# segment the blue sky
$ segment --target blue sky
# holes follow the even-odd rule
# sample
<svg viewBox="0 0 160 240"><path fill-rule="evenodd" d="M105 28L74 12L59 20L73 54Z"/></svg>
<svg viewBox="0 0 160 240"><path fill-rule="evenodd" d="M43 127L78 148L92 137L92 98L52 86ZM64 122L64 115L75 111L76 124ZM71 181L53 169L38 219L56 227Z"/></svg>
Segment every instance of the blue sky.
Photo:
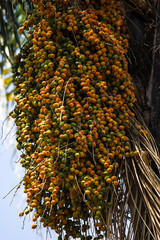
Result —
<svg viewBox="0 0 160 240"><path fill-rule="evenodd" d="M0 83L0 161L1 165L0 170L0 226L0 235L2 240L45 240L49 240L50 237L46 238L46 230L38 230L38 234L36 231L31 228L32 224L32 215L25 220L24 229L22 229L23 225L23 218L19 218L19 213L24 209L25 205L25 194L23 194L23 186L17 193L15 197L11 206L10 207L10 203L13 197L15 190L13 190L4 200L3 198L15 185L19 183L23 176L23 170L20 164L14 162L18 160L19 156L18 151L14 152L15 148L15 133L16 129L14 128L10 131L13 125L13 121L7 122L6 120L4 124L2 124L6 116L5 107L5 99L2 93L2 86ZM52 230L52 239L57 240L56 234ZM3 139L7 136L8 131L10 134L8 136L3 143ZM2 129L2 125L3 125L3 137L1 138ZM0 78L0 82L2 81Z"/></svg>

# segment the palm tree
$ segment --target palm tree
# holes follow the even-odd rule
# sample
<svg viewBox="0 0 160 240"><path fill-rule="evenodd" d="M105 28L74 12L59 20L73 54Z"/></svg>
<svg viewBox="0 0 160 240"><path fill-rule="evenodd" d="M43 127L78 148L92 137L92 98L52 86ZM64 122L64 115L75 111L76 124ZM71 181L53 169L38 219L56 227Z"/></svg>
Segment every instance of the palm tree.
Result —
<svg viewBox="0 0 160 240"><path fill-rule="evenodd" d="M139 157L131 159L130 163L125 160L122 162L118 171L120 182L119 190L115 190L111 193L107 193L112 205L108 212L105 220L107 228L107 239L146 240L156 240L160 239L160 199L160 160L159 155L160 133L159 114L160 116L159 103L160 92L159 89L159 80L160 74L159 69L159 47L160 27L159 23L160 19L160 0L151 0L144 1L140 0L133 0L129 1L122 1L125 8L125 19L128 29L130 37L128 58L129 66L129 70L132 77L136 93L137 101L135 110L136 116L135 121L139 122L148 129L152 133L149 140L144 137L140 137L140 142L135 135L130 135L134 147L139 153ZM21 41L16 30L21 25L17 21L18 15L22 15L22 11L14 11L13 4L18 3L21 9L33 10L32 1L14 1L8 0L0 4L1 18L1 27L0 38L2 41L2 49L3 59L11 59L16 50L14 40L20 47ZM9 55L6 51L7 46L9 50ZM90 1L86 1L88 5ZM150 157L153 160L150 162Z"/></svg>

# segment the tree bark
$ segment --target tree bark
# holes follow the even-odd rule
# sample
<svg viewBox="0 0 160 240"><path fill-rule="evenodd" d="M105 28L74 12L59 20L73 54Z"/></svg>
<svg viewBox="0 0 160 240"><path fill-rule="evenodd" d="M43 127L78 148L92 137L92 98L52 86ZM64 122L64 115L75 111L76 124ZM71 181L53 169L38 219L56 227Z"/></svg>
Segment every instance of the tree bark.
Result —
<svg viewBox="0 0 160 240"><path fill-rule="evenodd" d="M133 6L126 6L126 21L128 29L130 36L129 65L129 71L132 77L135 88L137 100L137 105L140 111L145 122L156 141L160 150L160 85L160 0L155 1L153 0L153 5L148 12L142 10L137 12ZM139 1L133 1L134 3Z"/></svg>
<svg viewBox="0 0 160 240"><path fill-rule="evenodd" d="M160 15L159 17L160 11L160 1L157 1L157 12L155 26L154 43L153 48L152 69L148 86L147 99L148 97L148 105L150 109L149 124L150 129L158 144L160 147Z"/></svg>

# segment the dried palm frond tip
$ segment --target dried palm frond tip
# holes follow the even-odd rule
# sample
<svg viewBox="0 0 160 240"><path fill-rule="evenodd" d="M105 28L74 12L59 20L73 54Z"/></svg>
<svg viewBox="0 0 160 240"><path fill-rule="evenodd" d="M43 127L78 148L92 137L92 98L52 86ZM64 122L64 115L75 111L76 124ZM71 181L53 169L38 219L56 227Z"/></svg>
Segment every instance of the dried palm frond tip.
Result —
<svg viewBox="0 0 160 240"><path fill-rule="evenodd" d="M96 1L92 0L88 1L56 0L58 1L34 0L35 8L34 12L28 15L28 18L19 29L20 34L26 31L29 39L15 58L13 69L13 77L17 104L11 115L15 120L18 129L17 133L18 149L22 150L21 161L22 166L27 170L23 180L24 190L27 195L27 206L19 216L33 212L33 228L37 227L40 219L44 226L55 230L59 235L59 239L79 238L84 239L137 239L138 233L136 220L143 224L142 233L145 237L149 234L158 240L159 234L158 224L159 218L158 207L159 187L159 179L154 174L149 164L144 160L145 150L151 159L159 166L159 158L149 132L137 122L133 111L135 99L134 90L128 70L128 64L126 58L128 46L128 37L123 20L124 11L119 1L103 0ZM141 211L142 206L146 209L147 216L142 216ZM131 206L135 205L134 212ZM140 200L137 196L142 196ZM151 223L151 228L147 222Z"/></svg>

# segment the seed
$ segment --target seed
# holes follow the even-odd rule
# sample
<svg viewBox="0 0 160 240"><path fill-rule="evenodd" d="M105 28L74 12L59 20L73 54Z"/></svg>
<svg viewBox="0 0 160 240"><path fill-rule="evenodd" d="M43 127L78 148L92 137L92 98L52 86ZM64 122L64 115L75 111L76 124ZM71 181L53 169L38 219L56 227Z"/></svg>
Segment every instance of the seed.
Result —
<svg viewBox="0 0 160 240"><path fill-rule="evenodd" d="M10 114L15 120L17 127L17 148L23 151L20 162L26 171L23 183L24 191L27 195L27 208L23 213L28 214L34 209L33 230L37 227L38 221L42 222L44 227L54 229L61 238L67 239L71 238L92 239L89 233L91 229L88 223L94 218L95 231L98 235L98 240L107 236L104 221L107 208L111 206L110 199L114 186L118 185L116 170L121 163L122 159L126 157L130 158L137 155L130 145L130 140L127 135L128 129L130 133L134 128L130 120L134 115L131 109L135 101L134 90L131 84L131 78L127 71L128 65L126 58L128 43L123 22L122 9L119 1L110 1L104 0L98 1L90 1L88 6L84 0L76 0L77 4L72 5L72 1L64 0L59 1L33 0L35 6L34 15L30 14L18 32L22 33L29 28L28 42L23 46L19 55L15 57L13 75L15 85L16 105L14 111ZM142 134L146 134L139 124L134 130ZM77 224L81 222L83 226ZM18 215L22 216L23 212Z"/></svg>

